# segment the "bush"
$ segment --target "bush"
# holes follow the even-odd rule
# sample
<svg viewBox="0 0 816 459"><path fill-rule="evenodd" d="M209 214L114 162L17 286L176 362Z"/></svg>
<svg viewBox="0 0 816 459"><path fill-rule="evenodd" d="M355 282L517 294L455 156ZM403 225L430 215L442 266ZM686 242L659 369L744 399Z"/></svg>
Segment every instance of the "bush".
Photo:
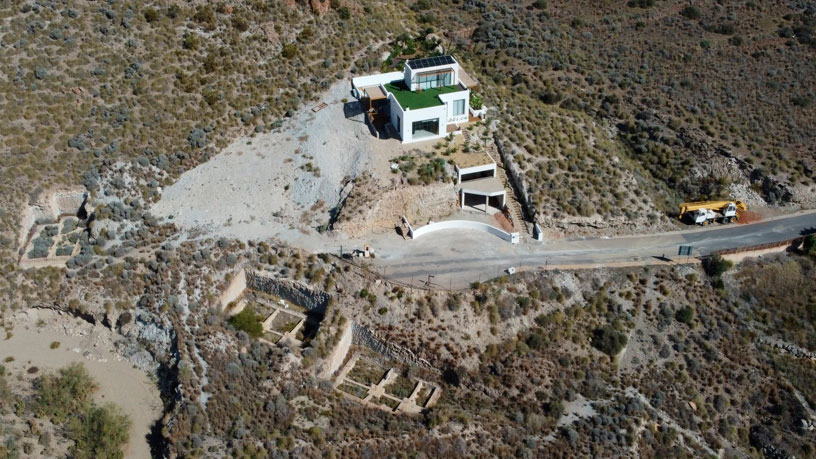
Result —
<svg viewBox="0 0 816 459"><path fill-rule="evenodd" d="M252 337L257 338L263 335L263 330L262 317L255 313L254 309L250 307L246 307L240 312L232 317L227 321L236 329L245 332Z"/></svg>
<svg viewBox="0 0 816 459"><path fill-rule="evenodd" d="M109 403L101 407L91 406L84 415L76 417L69 423L68 430L69 438L75 441L69 451L69 456L77 458L124 458L123 448L129 440L129 430L131 423L130 418L115 405Z"/></svg>
<svg viewBox="0 0 816 459"><path fill-rule="evenodd" d="M810 255L816 255L816 235L812 234L806 236L803 243L803 250L805 254Z"/></svg>
<svg viewBox="0 0 816 459"><path fill-rule="evenodd" d="M341 19L346 20L350 19L351 16L349 8L345 6L338 8L338 12Z"/></svg>
<svg viewBox="0 0 816 459"><path fill-rule="evenodd" d="M690 326L693 320L694 314L694 310L691 306L687 306L680 309L676 312L675 317L678 321L685 324Z"/></svg>
<svg viewBox="0 0 816 459"><path fill-rule="evenodd" d="M792 102L795 106L805 108L809 107L813 103L813 99L811 97L804 95L799 96L795 96L792 98Z"/></svg>
<svg viewBox="0 0 816 459"><path fill-rule="evenodd" d="M715 254L708 258L704 260L703 267L705 271L709 276L714 277L718 277L728 270L733 267L733 262L724 259L720 256Z"/></svg>
<svg viewBox="0 0 816 459"><path fill-rule="evenodd" d="M478 95L472 92L470 94L470 107L474 109L475 110L480 110L483 106L483 102L482 98Z"/></svg>
<svg viewBox="0 0 816 459"><path fill-rule="evenodd" d="M607 326L593 330L592 345L597 349L611 357L619 353L627 343L627 339L626 335L616 330L610 326Z"/></svg>
<svg viewBox="0 0 816 459"><path fill-rule="evenodd" d="M628 7L632 8L636 7L641 8L646 8L651 7L655 5L655 0L630 0L627 4Z"/></svg>
<svg viewBox="0 0 816 459"><path fill-rule="evenodd" d="M58 375L50 374L41 376L35 384L37 392L35 399L35 405L37 412L41 415L46 416L57 422L64 420L85 409L90 400L90 396L97 387L82 363L74 363L58 371Z"/></svg>
<svg viewBox="0 0 816 459"><path fill-rule="evenodd" d="M158 19L158 13L155 9L149 8L144 11L144 15L145 19L148 23L152 23Z"/></svg>
<svg viewBox="0 0 816 459"><path fill-rule="evenodd" d="M200 39L196 33L185 33L183 41L183 48L190 50L195 50L199 48L200 44Z"/></svg>
<svg viewBox="0 0 816 459"><path fill-rule="evenodd" d="M688 6L681 11L681 15L689 19L699 19L702 15L700 10L696 7L692 6Z"/></svg>
<svg viewBox="0 0 816 459"><path fill-rule="evenodd" d="M283 48L281 54L283 58L290 59L292 58L296 55L297 49L294 43L288 43L283 45Z"/></svg>

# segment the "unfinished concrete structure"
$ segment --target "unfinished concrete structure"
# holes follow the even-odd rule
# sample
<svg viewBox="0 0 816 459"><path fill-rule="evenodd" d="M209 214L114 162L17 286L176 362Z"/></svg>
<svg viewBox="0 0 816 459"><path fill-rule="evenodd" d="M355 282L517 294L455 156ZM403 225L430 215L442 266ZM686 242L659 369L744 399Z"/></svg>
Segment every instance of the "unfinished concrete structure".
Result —
<svg viewBox="0 0 816 459"><path fill-rule="evenodd" d="M488 213L494 213L503 210L507 203L507 192L503 182L498 178L497 165L488 152L470 153L459 152L451 155L451 160L454 164L458 197L459 208L478 210Z"/></svg>

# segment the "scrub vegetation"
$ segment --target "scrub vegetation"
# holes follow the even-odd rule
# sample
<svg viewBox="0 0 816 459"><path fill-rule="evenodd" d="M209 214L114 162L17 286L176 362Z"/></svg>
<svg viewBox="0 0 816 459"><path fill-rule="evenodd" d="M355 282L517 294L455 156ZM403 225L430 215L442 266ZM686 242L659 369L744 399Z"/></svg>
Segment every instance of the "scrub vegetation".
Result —
<svg viewBox="0 0 816 459"><path fill-rule="evenodd" d="M376 262L303 252L278 242L212 237L203 228L181 233L172 220L152 217L149 207L181 173L201 164L239 136L279 129L295 110L317 102L324 90L347 77L400 67L401 60L443 52L455 54L482 88L471 100L488 108L488 122L473 126L463 140L441 139L430 152L397 154L389 178L444 191L455 156L498 148L507 174L520 178L521 202L543 225L578 230L674 227L666 215L680 200L738 195L753 206L814 203L814 8L794 2L575 1L421 0L390 2L363 0L154 1L80 2L68 0L5 2L0 5L0 252L0 319L12 337L14 318L32 308L64 311L115 334L115 353L154 376L163 399L162 414L151 427L150 452L159 457L380 457L415 454L432 457L515 456L680 457L813 456L816 296L813 236L786 253L736 264L714 256L704 264L573 271L533 271L479 281L460 291L418 289L381 280ZM115 406L94 401L95 384L80 364L50 374L30 365L12 374L0 365L0 456L122 457L131 420ZM258 313L249 307L231 318L222 310L221 296L241 269L284 280L325 295L304 323L302 345L265 343ZM397 414L346 399L337 390L361 395L360 387L347 383L336 389L326 369L342 341L363 327L371 332L369 350L379 357L355 365L349 379L376 385L391 367L399 372L386 392L405 397L423 380L416 403L436 402L417 416ZM37 222L30 246L20 247L22 210L53 188L83 185L96 205L92 216ZM372 206L361 174L344 212L361 216ZM20 269L17 259L70 255L79 250L64 266ZM4 356L6 364L26 362L19 356ZM383 397L373 401L393 410L394 403ZM70 351L52 344L49 355ZM279 329L293 326L285 316Z"/></svg>

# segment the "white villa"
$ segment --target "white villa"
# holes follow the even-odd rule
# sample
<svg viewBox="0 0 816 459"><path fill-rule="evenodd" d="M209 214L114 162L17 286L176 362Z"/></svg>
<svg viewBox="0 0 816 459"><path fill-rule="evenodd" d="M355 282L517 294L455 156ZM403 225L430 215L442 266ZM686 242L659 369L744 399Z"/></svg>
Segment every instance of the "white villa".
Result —
<svg viewBox="0 0 816 459"><path fill-rule="evenodd" d="M360 102L363 110L367 112L366 120L379 129L393 128L403 143L441 138L451 133L461 133L461 124L485 117L485 109L473 110L470 106L470 92L477 84L460 66L452 56L439 56L427 58L407 60L403 72L394 72L352 78L352 93Z"/></svg>

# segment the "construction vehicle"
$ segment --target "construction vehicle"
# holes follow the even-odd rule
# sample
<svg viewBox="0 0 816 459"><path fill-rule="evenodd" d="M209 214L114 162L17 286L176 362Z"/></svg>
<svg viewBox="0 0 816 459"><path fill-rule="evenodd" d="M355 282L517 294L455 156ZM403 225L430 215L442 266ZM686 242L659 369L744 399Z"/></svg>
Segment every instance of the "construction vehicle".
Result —
<svg viewBox="0 0 816 459"><path fill-rule="evenodd" d="M733 201L709 201L689 202L680 204L680 212L678 219L682 220L684 216L688 214L693 222L700 225L707 225L719 219L723 223L729 223L739 220L739 215L738 211L747 211L747 206L741 201L735 200Z"/></svg>

